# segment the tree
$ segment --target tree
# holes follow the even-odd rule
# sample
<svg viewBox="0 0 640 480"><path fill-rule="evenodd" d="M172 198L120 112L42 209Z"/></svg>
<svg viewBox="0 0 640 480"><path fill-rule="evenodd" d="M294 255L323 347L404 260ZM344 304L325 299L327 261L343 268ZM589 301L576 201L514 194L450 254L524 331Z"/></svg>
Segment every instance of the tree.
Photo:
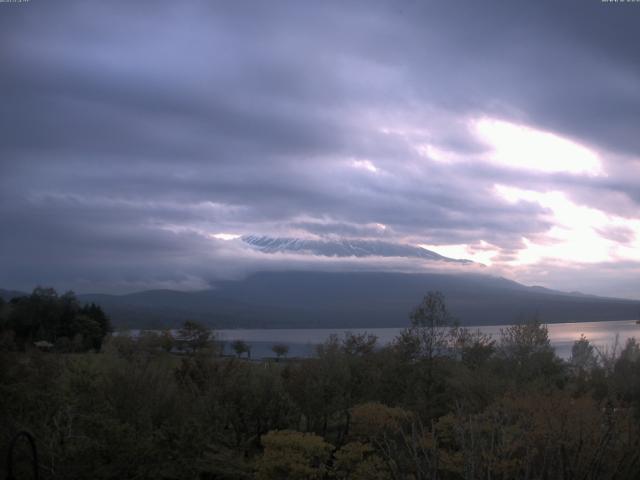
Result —
<svg viewBox="0 0 640 480"><path fill-rule="evenodd" d="M79 313L87 316L91 318L96 321L99 326L102 333L103 337L107 335L113 331L113 329L109 317L105 313L100 306L92 302L92 303L85 305L81 309L80 307Z"/></svg>
<svg viewBox="0 0 640 480"><path fill-rule="evenodd" d="M384 480L392 478L383 459L375 453L375 449L369 444L356 441L347 443L336 452L334 465L335 475L336 479L353 480Z"/></svg>
<svg viewBox="0 0 640 480"><path fill-rule="evenodd" d="M430 477L416 477L402 474L403 464L420 462L419 455L410 454L411 461L406 463L407 451L416 438L407 437L407 432L417 433L419 430L416 416L411 412L398 407L391 407L375 402L369 402L355 406L351 410L351 417L352 425L350 437L363 445L371 445L376 453L384 460L384 467L381 472L389 473L391 478L432 478ZM418 441L414 446L418 448L425 447L424 442ZM343 459L341 454L337 456L339 470ZM362 451L363 456L367 453Z"/></svg>
<svg viewBox="0 0 640 480"><path fill-rule="evenodd" d="M433 328L441 326L449 326L452 322L452 318L446 306L444 295L440 292L436 291L429 291L424 297L421 303L411 312L410 317L412 326L417 327L426 327Z"/></svg>
<svg viewBox="0 0 640 480"><path fill-rule="evenodd" d="M39 340L46 340L54 343L59 335L64 335L66 323L73 315L66 315L62 318L62 308L64 301L61 301L54 289L50 288L36 287L30 296L14 297L10 302L11 307L7 327L15 332L17 342L21 347Z"/></svg>
<svg viewBox="0 0 640 480"><path fill-rule="evenodd" d="M584 335L581 335L580 339L574 342L571 353L570 363L580 371L588 372L597 366L597 361L595 349Z"/></svg>
<svg viewBox="0 0 640 480"><path fill-rule="evenodd" d="M351 332L346 332L342 341L342 349L347 355L360 356L371 354L376 347L378 339L376 335L366 333L358 334L354 334Z"/></svg>
<svg viewBox="0 0 640 480"><path fill-rule="evenodd" d="M160 345L163 350L168 353L174 348L175 344L175 339L170 329L163 329L160 335Z"/></svg>
<svg viewBox="0 0 640 480"><path fill-rule="evenodd" d="M179 347L184 350L191 353L196 353L203 350L212 348L214 344L215 335L211 329L199 322L187 320L179 330L176 342Z"/></svg>
<svg viewBox="0 0 640 480"><path fill-rule="evenodd" d="M418 353L423 357L431 359L438 355L446 354L450 345L452 336L451 328L455 326L455 320L449 312L446 306L444 295L440 292L434 291L430 291L424 297L422 301L410 314L411 326L406 332L410 337L415 337L413 342L405 337L404 342L411 344L418 348Z"/></svg>
<svg viewBox="0 0 640 480"><path fill-rule="evenodd" d="M615 363L612 376L613 384L617 393L624 401L635 405L636 409L636 413L640 416L640 343L634 338L629 338L620 353L619 357Z"/></svg>
<svg viewBox="0 0 640 480"><path fill-rule="evenodd" d="M99 323L91 317L87 315L80 314L75 316L73 320L73 324L72 331L76 332L73 337L75 342L75 349L82 351L85 351L93 349L97 351L100 349L104 335Z"/></svg>
<svg viewBox="0 0 640 480"><path fill-rule="evenodd" d="M505 374L510 376L520 383L529 383L537 378L548 382L553 381L562 370L562 364L556 356L549 339L547 326L541 323L537 315L524 322L501 329L501 337L498 352L501 359L505 361Z"/></svg>
<svg viewBox="0 0 640 480"><path fill-rule="evenodd" d="M36 287L31 295L13 298L10 303L6 321L0 327L4 330L14 331L16 343L22 348L37 341L43 341L69 349L73 340L75 350L100 349L103 339L111 330L111 324L108 317L99 306L93 304L81 306L74 293L70 291L60 296L51 288Z"/></svg>
<svg viewBox="0 0 640 480"><path fill-rule="evenodd" d="M495 342L490 335L484 334L478 329L473 332L467 328L460 328L455 330L455 349L464 364L472 370L486 363L493 354L495 350Z"/></svg>
<svg viewBox="0 0 640 480"><path fill-rule="evenodd" d="M272 346L272 350L276 355L278 360L282 357L287 355L289 351L289 346L285 344L281 343L277 343Z"/></svg>
<svg viewBox="0 0 640 480"><path fill-rule="evenodd" d="M242 355L242 354L247 353L248 358L250 358L250 356L251 348L249 344L244 341L240 339L238 339L231 342L231 346L234 351L237 355L239 357L243 356Z"/></svg>
<svg viewBox="0 0 640 480"><path fill-rule="evenodd" d="M272 431L262 436L261 441L264 447L264 455L258 459L256 476L257 480L307 480L322 479L326 476L333 446L323 440L320 436L288 430Z"/></svg>
<svg viewBox="0 0 640 480"><path fill-rule="evenodd" d="M536 315L528 321L516 324L500 330L501 334L501 340L500 349L503 355L518 362L523 362L533 355L540 353L546 353L553 352L549 339L547 326L541 323Z"/></svg>

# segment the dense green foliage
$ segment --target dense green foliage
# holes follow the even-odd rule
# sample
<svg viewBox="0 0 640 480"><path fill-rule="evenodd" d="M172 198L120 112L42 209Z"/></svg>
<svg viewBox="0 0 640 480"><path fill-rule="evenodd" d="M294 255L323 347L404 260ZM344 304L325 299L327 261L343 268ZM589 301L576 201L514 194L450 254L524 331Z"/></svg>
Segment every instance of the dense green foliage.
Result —
<svg viewBox="0 0 640 480"><path fill-rule="evenodd" d="M41 475L48 479L368 479L633 479L640 469L640 346L632 340L621 350L598 351L584 338L575 343L571 361L557 359L550 345L545 326L534 320L506 328L496 340L454 325L439 295L428 295L412 316L412 324L391 345L380 347L372 335L334 336L318 348L315 358L252 362L243 357L222 357L213 337L192 321L176 338L167 332L143 334L135 338L124 335L110 336L97 353L51 353L32 349L0 352L0 442L4 446L18 430L30 430L39 442Z"/></svg>

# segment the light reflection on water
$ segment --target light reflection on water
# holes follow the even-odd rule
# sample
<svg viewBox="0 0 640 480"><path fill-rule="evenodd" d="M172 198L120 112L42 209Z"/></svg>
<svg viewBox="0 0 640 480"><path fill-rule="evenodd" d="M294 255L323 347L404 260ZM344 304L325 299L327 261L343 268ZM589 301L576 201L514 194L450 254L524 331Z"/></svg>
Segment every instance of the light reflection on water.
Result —
<svg viewBox="0 0 640 480"><path fill-rule="evenodd" d="M241 339L252 345L252 358L274 357L271 347L276 343L283 343L290 346L289 357L313 355L315 345L322 343L333 333L342 336L344 332L361 333L366 332L377 336L380 344L386 344L392 341L402 329L398 328L371 328L369 329L230 329L217 331L219 339L226 343L225 347L226 353L232 353L229 344L232 340ZM635 319L625 321L589 322L548 324L550 340L558 355L563 358L569 358L573 342L583 334L594 345L599 348L611 348L616 340L617 335L620 347L624 346L627 339L633 337L640 338L640 325L636 324ZM492 326L468 327L473 330L479 329L483 333L491 335L494 339L499 340L501 330L507 326Z"/></svg>

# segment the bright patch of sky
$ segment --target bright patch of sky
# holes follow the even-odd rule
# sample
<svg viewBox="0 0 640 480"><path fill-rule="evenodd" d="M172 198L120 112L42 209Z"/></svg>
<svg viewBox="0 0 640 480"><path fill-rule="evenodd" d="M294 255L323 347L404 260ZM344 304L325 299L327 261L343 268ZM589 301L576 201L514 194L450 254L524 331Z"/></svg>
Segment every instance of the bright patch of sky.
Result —
<svg viewBox="0 0 640 480"><path fill-rule="evenodd" d="M238 234L227 233L224 233L220 233L210 234L210 237L220 240L224 240L226 241L238 239L242 236Z"/></svg>
<svg viewBox="0 0 640 480"><path fill-rule="evenodd" d="M489 266L493 264L493 258L500 253L498 249L483 240L476 245L466 244L434 245L420 244L419 246L450 258L461 259L466 259Z"/></svg>
<svg viewBox="0 0 640 480"><path fill-rule="evenodd" d="M640 261L640 219L631 219L605 213L600 210L577 204L567 197L565 193L558 191L539 192L502 185L495 185L495 193L509 203L524 201L537 203L548 210L548 218L554 225L546 234L533 238L522 237L525 247L518 252L514 264L531 264L546 259L553 259L569 262L592 263L625 260ZM626 232L624 242L606 233L618 231Z"/></svg>
<svg viewBox="0 0 640 480"><path fill-rule="evenodd" d="M365 160L359 159L351 161L351 164L354 168L368 171L372 173L378 173L379 169L369 160L363 159Z"/></svg>
<svg viewBox="0 0 640 480"><path fill-rule="evenodd" d="M598 154L584 146L549 132L545 132L525 126L489 118L471 121L471 131L482 141L488 145L491 149L487 156L489 161L510 167L551 173L564 172L575 174L604 175Z"/></svg>

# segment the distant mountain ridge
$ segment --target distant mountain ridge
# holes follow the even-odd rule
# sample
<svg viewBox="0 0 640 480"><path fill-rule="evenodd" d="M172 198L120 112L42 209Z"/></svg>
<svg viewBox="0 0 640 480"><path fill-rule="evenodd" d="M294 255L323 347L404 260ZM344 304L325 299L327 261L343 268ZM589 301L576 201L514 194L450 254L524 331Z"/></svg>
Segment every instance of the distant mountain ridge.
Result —
<svg viewBox="0 0 640 480"><path fill-rule="evenodd" d="M212 289L197 291L149 290L125 295L91 294L77 295L82 303L94 302L102 306L118 328L152 328L175 327L187 319L197 320L218 328L363 328L408 326L408 314L428 291L437 290L443 292L450 311L464 325L487 325L510 324L536 314L546 323L636 319L640 308L640 301L610 298L556 291L536 286L530 287L504 278L478 274L423 273L415 274L380 272L340 272L282 271L278 272L258 272L242 280L217 282ZM22 292L0 290L0 296L7 299Z"/></svg>
<svg viewBox="0 0 640 480"><path fill-rule="evenodd" d="M132 328L154 328L177 325L186 319L198 320L219 328L363 328L408 326L408 314L429 290L443 291L451 312L463 325L485 325L510 324L536 314L546 323L636 319L640 301L580 295L526 286L504 278L475 274L446 274L438 273L412 274L381 272L344 272L340 273L297 271L260 272L238 281L218 282L213 289L191 292L164 290L145 291L127 295L79 295L80 301L99 303L111 317L116 325Z"/></svg>
<svg viewBox="0 0 640 480"><path fill-rule="evenodd" d="M465 264L473 264L472 260L450 258L424 248L412 245L374 240L347 239L329 240L320 240L283 237L274 237L255 235L246 235L240 238L245 243L264 253L309 253L329 257L395 257L418 258L435 261L450 262Z"/></svg>
<svg viewBox="0 0 640 480"><path fill-rule="evenodd" d="M19 291L15 290L10 290L0 289L0 296L3 300L8 301L13 298L16 297L27 295L29 295L29 293Z"/></svg>

